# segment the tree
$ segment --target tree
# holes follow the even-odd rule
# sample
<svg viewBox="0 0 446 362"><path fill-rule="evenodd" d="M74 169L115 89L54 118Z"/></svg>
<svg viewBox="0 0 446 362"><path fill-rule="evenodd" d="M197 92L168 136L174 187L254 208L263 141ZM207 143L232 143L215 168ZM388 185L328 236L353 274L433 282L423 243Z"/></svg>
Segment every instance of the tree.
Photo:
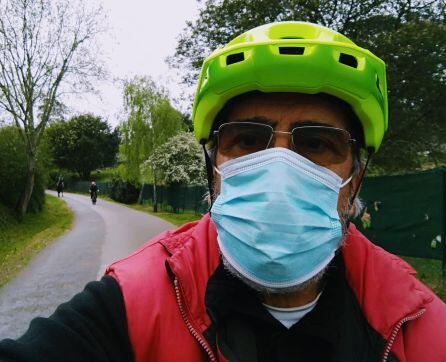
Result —
<svg viewBox="0 0 446 362"><path fill-rule="evenodd" d="M156 150L145 163L146 168L158 170L161 176L161 181L166 185L171 185L175 184L184 185L206 185L207 180L206 176L203 152L196 140L192 132L182 132L173 137L156 149Z"/></svg>
<svg viewBox="0 0 446 362"><path fill-rule="evenodd" d="M15 126L14 125L0 127L0 203L13 210L17 204L26 181L26 155L24 142ZM36 212L42 209L44 202L44 194L46 183L48 179L48 171L52 162L48 144L43 140L39 145L36 165L35 188L29 203L29 212Z"/></svg>
<svg viewBox="0 0 446 362"><path fill-rule="evenodd" d="M102 31L104 22L101 8L93 8L90 2L66 0L0 0L0 108L9 113L24 142L27 157L26 180L17 208L18 216L23 216L26 212L33 191L35 174L37 149L53 111L55 103L62 93L75 90L79 92L90 88L92 78L103 74L98 63L95 37Z"/></svg>
<svg viewBox="0 0 446 362"><path fill-rule="evenodd" d="M190 85L196 83L201 64L210 51L225 44L236 36L256 26L275 21L292 20L310 21L333 28L348 36L359 45L369 49L385 60L388 66L389 110L389 131L383 143L383 151L374 158L374 165L385 172L394 172L421 167L429 162L438 165L446 161L444 115L446 111L444 99L446 87L446 32L445 23L446 3L442 0L316 0L207 0L202 4L197 21L188 22L178 40L175 55L168 59L169 64L182 72L183 83Z"/></svg>
<svg viewBox="0 0 446 362"><path fill-rule="evenodd" d="M361 34L361 38L368 42L371 50L384 59L387 65L388 74L389 118L389 129L382 146L382 150L373 157L373 165L388 173L422 168L428 166L439 166L446 163L446 129L444 122L446 91L446 26L436 21L418 19L395 26L389 23L384 27L385 22L377 18L373 22L369 21L367 34Z"/></svg>
<svg viewBox="0 0 446 362"><path fill-rule="evenodd" d="M82 179L89 180L91 172L95 169L102 167L111 166L115 164L119 145L119 136L117 128L113 132L107 122L98 117L88 114L72 117L68 122L61 121L53 123L47 130L46 134L52 149L54 162L59 167L77 172Z"/></svg>
<svg viewBox="0 0 446 362"><path fill-rule="evenodd" d="M184 127L182 114L173 108L165 91L157 86L150 78L144 77L137 77L130 81L127 81L124 85L124 109L128 118L121 125L122 143L121 141L119 158L121 163L120 168L122 176L126 179L134 183L139 183L143 181L141 170L142 163L153 154L154 150L175 134L181 131ZM151 174L154 190L154 209L156 212L156 171L152 170Z"/></svg>

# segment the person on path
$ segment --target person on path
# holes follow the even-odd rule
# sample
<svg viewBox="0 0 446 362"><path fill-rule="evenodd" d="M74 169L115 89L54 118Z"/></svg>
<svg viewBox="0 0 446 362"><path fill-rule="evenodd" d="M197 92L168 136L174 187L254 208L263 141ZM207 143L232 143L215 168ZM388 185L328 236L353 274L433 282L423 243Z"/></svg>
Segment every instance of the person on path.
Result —
<svg viewBox="0 0 446 362"><path fill-rule="evenodd" d="M94 204L96 203L97 195L98 191L98 187L95 181L93 180L90 185L89 190L91 199Z"/></svg>
<svg viewBox="0 0 446 362"><path fill-rule="evenodd" d="M193 108L194 133L204 149L211 203L210 212L200 220L161 234L128 257L111 264L102 280L91 283L70 301L61 305L51 317L35 319L26 333L18 339L0 341L0 356L9 361L238 361L242 362L333 361L398 361L437 362L446 361L446 306L438 297L415 277L415 271L401 259L372 244L349 222L349 218L360 211L358 192L370 157L377 152L388 125L385 62L339 33L315 24L300 22L279 22L258 27L238 36L224 47L218 49L204 61Z"/></svg>
<svg viewBox="0 0 446 362"><path fill-rule="evenodd" d="M63 198L64 184L64 183L63 179L60 179L60 177L57 183L56 188L58 195L59 198L60 196L61 193Z"/></svg>

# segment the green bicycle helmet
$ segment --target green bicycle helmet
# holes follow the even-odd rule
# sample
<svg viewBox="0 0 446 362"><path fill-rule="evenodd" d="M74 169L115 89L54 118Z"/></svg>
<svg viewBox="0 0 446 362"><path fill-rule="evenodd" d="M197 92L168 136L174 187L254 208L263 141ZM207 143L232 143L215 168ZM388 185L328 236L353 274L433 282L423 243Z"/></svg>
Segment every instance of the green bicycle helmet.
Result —
<svg viewBox="0 0 446 362"><path fill-rule="evenodd" d="M358 46L341 34L323 26L304 22L279 22L257 27L238 36L225 46L214 51L203 63L194 102L193 119L195 136L201 144L209 139L212 125L217 114L232 97L252 91L273 92L294 92L310 94L327 93L344 101L350 105L361 122L364 133L365 147L373 152L377 152L388 125L388 111L385 63L369 51Z"/></svg>

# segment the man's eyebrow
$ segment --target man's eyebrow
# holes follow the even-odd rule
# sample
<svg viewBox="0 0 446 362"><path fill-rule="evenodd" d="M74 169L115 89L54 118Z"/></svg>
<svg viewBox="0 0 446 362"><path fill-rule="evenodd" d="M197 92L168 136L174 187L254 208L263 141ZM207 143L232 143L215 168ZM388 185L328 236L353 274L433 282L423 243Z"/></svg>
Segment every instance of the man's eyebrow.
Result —
<svg viewBox="0 0 446 362"><path fill-rule="evenodd" d="M275 120L266 117L258 116L254 116L256 117L243 118L235 119L230 121L230 123L237 122L247 122L264 124L269 125L274 127L278 122L279 121ZM318 126L333 127L333 124L319 120L304 120L302 121L296 121L292 123L291 124L291 128L293 128L301 126Z"/></svg>
<svg viewBox="0 0 446 362"><path fill-rule="evenodd" d="M302 120L304 121L300 121L292 123L292 127L307 126L317 126L334 127L332 123L321 121L323 120Z"/></svg>
<svg viewBox="0 0 446 362"><path fill-rule="evenodd" d="M258 123L273 126L278 123L275 121L266 117L259 116L255 116L255 117L244 118L240 118L236 119L230 121L230 123L233 123L238 122L236 123L243 122Z"/></svg>

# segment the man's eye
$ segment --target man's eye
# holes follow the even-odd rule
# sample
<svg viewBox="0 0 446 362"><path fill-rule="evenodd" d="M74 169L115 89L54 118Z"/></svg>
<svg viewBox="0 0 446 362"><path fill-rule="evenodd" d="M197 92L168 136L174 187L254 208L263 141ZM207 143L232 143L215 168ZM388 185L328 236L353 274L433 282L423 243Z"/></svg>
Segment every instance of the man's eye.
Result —
<svg viewBox="0 0 446 362"><path fill-rule="evenodd" d="M328 143L323 139L315 137L308 139L301 143L301 146L305 147L308 150L314 152L321 152L325 151L330 148Z"/></svg>
<svg viewBox="0 0 446 362"><path fill-rule="evenodd" d="M239 146L242 147L252 147L258 144L258 138L254 135L249 134L245 134L243 135L239 135L235 140L234 144Z"/></svg>

